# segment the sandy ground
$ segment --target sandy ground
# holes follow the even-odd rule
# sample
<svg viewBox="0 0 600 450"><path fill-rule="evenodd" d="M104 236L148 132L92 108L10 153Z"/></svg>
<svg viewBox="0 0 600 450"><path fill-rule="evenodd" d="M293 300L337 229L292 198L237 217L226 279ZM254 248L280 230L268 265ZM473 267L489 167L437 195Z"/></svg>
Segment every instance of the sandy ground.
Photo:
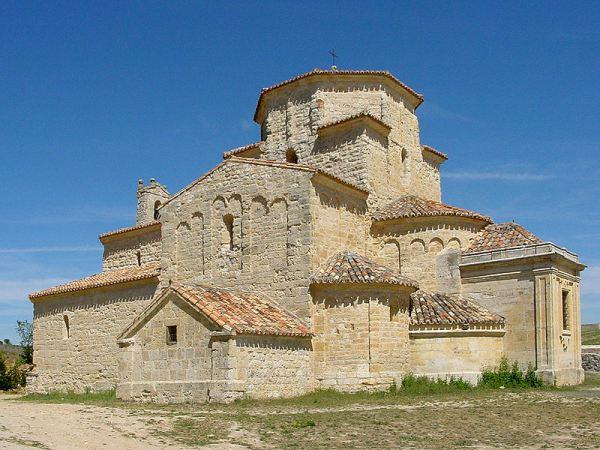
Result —
<svg viewBox="0 0 600 450"><path fill-rule="evenodd" d="M152 425L147 425L144 420L144 416L137 416L126 410L69 404L45 404L14 401L19 397L12 395L0 395L0 449L21 449L42 448L67 450L74 449L182 449L176 443L164 441L152 435L153 429L160 425L161 418L155 416Z"/></svg>

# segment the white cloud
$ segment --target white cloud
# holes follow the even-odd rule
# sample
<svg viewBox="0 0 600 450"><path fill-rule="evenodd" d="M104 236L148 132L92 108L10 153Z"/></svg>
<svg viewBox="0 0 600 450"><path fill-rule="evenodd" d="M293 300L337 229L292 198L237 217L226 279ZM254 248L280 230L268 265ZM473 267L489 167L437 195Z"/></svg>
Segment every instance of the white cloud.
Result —
<svg viewBox="0 0 600 450"><path fill-rule="evenodd" d="M544 181L553 178L553 176L546 174L523 173L515 172L489 171L457 171L451 172L444 172L443 177L462 180L485 180L508 181Z"/></svg>

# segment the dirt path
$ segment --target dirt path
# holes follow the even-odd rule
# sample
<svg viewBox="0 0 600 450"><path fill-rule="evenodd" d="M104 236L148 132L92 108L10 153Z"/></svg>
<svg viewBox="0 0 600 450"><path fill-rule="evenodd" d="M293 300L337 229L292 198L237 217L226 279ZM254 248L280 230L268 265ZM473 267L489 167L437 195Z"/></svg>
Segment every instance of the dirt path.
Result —
<svg viewBox="0 0 600 450"><path fill-rule="evenodd" d="M152 431L161 425L161 418L155 416L151 426L144 421L144 416L134 415L129 411L120 409L68 404L44 404L15 401L19 396L0 395L0 449L21 449L42 448L67 450L72 449L144 449L185 448L152 435ZM165 419L163 425L167 425L167 419Z"/></svg>

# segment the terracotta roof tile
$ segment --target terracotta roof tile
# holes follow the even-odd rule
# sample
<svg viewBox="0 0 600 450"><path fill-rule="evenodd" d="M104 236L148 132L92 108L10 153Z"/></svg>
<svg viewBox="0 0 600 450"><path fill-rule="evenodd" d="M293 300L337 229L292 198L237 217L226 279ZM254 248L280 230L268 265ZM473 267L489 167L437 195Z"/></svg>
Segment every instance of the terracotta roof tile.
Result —
<svg viewBox="0 0 600 450"><path fill-rule="evenodd" d="M494 324L503 325L505 321L503 317L488 310L467 297L459 294L445 294L420 291L411 294L411 308L410 321L411 325L478 324Z"/></svg>
<svg viewBox="0 0 600 450"><path fill-rule="evenodd" d="M153 221L145 224L136 225L129 227L122 228L117 230L106 232L99 235L99 239L102 241L103 239L117 235L124 234L135 231L145 229L145 228L160 227L162 222L157 221Z"/></svg>
<svg viewBox="0 0 600 450"><path fill-rule="evenodd" d="M259 141L259 142L254 143L232 149L223 153L223 158L226 159L232 156L234 156L240 153L242 153L248 150L256 148L259 148L263 141Z"/></svg>
<svg viewBox="0 0 600 450"><path fill-rule="evenodd" d="M387 71L365 70L339 70L331 71L319 69L314 70L294 77L271 86L267 88L263 88L258 100L256 110L254 116L254 120L257 121L258 117L258 113L262 100L266 94L274 90L297 81L303 79L315 76L325 76L354 75L359 76L370 75L381 76L386 78L397 84L417 99L416 106L419 106L423 101L423 96L409 87Z"/></svg>
<svg viewBox="0 0 600 450"><path fill-rule="evenodd" d="M237 333L246 334L297 336L311 336L309 328L297 318L276 305L254 294L235 292L225 289L220 289L203 286L191 286L174 283L169 287L183 298L201 310L204 314L221 327L228 326Z"/></svg>
<svg viewBox="0 0 600 450"><path fill-rule="evenodd" d="M373 219L377 221L414 217L439 216L453 216L464 217L492 223L492 219L479 213L468 210L455 207L431 200L427 200L413 195L406 195L373 212Z"/></svg>
<svg viewBox="0 0 600 450"><path fill-rule="evenodd" d="M356 253L348 252L341 252L330 258L323 267L318 270L311 280L312 284L353 283L379 283L399 285L418 288L417 282L401 275L389 268L378 264Z"/></svg>
<svg viewBox="0 0 600 450"><path fill-rule="evenodd" d="M445 153L441 152L434 148L430 146L426 145L421 145L422 149L431 153L445 160L448 160L448 156Z"/></svg>
<svg viewBox="0 0 600 450"><path fill-rule="evenodd" d="M489 225L480 232L474 239L467 251L469 253L506 248L519 247L529 245L542 243L543 241L520 225L513 222L506 223L496 224Z"/></svg>
<svg viewBox="0 0 600 450"><path fill-rule="evenodd" d="M53 287L29 294L29 298L34 299L47 296L65 293L79 291L128 282L158 277L160 273L160 268L158 264L148 264L140 267L136 266L117 270L108 271L93 275L61 285Z"/></svg>

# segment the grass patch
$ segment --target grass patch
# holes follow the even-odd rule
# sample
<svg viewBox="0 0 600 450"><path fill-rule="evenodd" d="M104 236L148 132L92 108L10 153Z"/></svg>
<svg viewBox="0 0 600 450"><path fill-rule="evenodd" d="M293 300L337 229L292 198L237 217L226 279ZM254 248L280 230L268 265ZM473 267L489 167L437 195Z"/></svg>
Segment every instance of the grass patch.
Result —
<svg viewBox="0 0 600 450"><path fill-rule="evenodd" d="M582 327L582 345L600 345L600 329L597 325L595 326L586 326Z"/></svg>
<svg viewBox="0 0 600 450"><path fill-rule="evenodd" d="M112 390L93 392L80 393L68 392L52 392L45 394L29 394L19 398L20 401L28 401L41 403L82 404L86 404L103 406L114 405L122 402L116 398L116 392L113 388Z"/></svg>

